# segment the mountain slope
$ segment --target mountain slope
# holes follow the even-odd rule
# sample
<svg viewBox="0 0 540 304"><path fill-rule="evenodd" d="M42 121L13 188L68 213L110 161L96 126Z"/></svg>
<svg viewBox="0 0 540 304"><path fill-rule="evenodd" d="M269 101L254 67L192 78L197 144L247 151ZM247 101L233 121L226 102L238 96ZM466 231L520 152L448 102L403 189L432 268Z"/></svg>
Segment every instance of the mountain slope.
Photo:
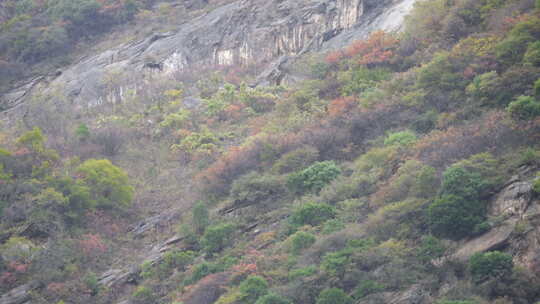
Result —
<svg viewBox="0 0 540 304"><path fill-rule="evenodd" d="M371 30L381 26L398 26L393 16L411 5L411 1L307 1L191 3L212 9L182 23L175 31L154 35L87 58L49 79L35 84L11 110L5 111L0 154L0 277L1 303L249 303L436 303L440 304L533 303L540 301L539 226L540 111L539 8L535 1L436 0L417 2L399 34Z"/></svg>

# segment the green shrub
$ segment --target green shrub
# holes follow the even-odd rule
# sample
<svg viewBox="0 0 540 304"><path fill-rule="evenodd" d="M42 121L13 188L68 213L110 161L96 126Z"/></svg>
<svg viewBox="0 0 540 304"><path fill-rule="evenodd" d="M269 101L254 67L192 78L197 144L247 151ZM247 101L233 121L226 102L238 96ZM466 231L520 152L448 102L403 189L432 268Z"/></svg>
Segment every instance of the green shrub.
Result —
<svg viewBox="0 0 540 304"><path fill-rule="evenodd" d="M540 102L533 97L527 96L520 96L515 100L510 103L507 108L508 113L516 120L529 120L535 118L540 115Z"/></svg>
<svg viewBox="0 0 540 304"><path fill-rule="evenodd" d="M442 195L454 195L465 198L476 199L480 196L481 192L485 189L485 185L480 174L466 169L460 166L454 165L447 169L443 174L443 178L441 192Z"/></svg>
<svg viewBox="0 0 540 304"><path fill-rule="evenodd" d="M508 34L506 38L497 45L496 52L497 58L507 65L513 64L521 62L524 55L530 42L540 39L540 18L535 16L526 19L516 24Z"/></svg>
<svg viewBox="0 0 540 304"><path fill-rule="evenodd" d="M342 72L338 75L338 79L342 84L341 92L343 96L350 96L357 95L362 93L368 89L375 87L379 82L389 79L390 75L390 70L383 68L376 68L370 69L363 66L359 66L348 71Z"/></svg>
<svg viewBox="0 0 540 304"><path fill-rule="evenodd" d="M411 131L407 130L403 131L402 131L389 134L385 140L384 141L384 145L388 146L395 145L403 146L407 146L415 142L417 139L416 135Z"/></svg>
<svg viewBox="0 0 540 304"><path fill-rule="evenodd" d="M540 172L536 174L536 178L533 183L533 190L538 194L540 194Z"/></svg>
<svg viewBox="0 0 540 304"><path fill-rule="evenodd" d="M353 297L357 300L362 298L370 294L376 293L379 292L384 291L385 288L384 285L372 280L364 280L358 285L354 291Z"/></svg>
<svg viewBox="0 0 540 304"><path fill-rule="evenodd" d="M385 204L402 200L416 198L430 198L436 195L439 184L438 178L435 169L429 166L427 166L416 160L409 160L400 166L396 174L390 179L390 183L380 188L374 200L375 203L380 204Z"/></svg>
<svg viewBox="0 0 540 304"><path fill-rule="evenodd" d="M201 263L194 266L192 268L191 274L183 281L183 285L185 286L193 284L210 274L224 271L237 263L237 259L229 257L225 257L219 259L212 263L206 262Z"/></svg>
<svg viewBox="0 0 540 304"><path fill-rule="evenodd" d="M261 297L268 293L268 284L265 279L259 276L251 275L239 285L239 289L241 293L242 304L243 303L249 304L254 303Z"/></svg>
<svg viewBox="0 0 540 304"><path fill-rule="evenodd" d="M140 286L133 292L132 296L136 304L151 304L155 302L156 298L155 294L153 292L149 287L144 286Z"/></svg>
<svg viewBox="0 0 540 304"><path fill-rule="evenodd" d="M100 160L90 159L81 164L77 169L77 173L81 176L80 181L85 185L91 189L91 195L97 206L103 208L108 208L125 207L130 205L133 197L134 189L129 183L128 175L122 169L115 166L108 160Z"/></svg>
<svg viewBox="0 0 540 304"><path fill-rule="evenodd" d="M341 170L336 165L333 161L324 161L316 163L301 171L290 174L287 180L287 184L292 191L298 194L303 194L307 192L319 193L321 189L341 174Z"/></svg>
<svg viewBox="0 0 540 304"><path fill-rule="evenodd" d="M345 225L341 220L337 219L331 219L333 220L329 220L324 223L322 231L323 234L331 234L335 232L339 231L345 228Z"/></svg>
<svg viewBox="0 0 540 304"><path fill-rule="evenodd" d="M273 293L269 293L269 294L263 296L258 299L255 303L256 304L290 304L292 303L288 300L277 294Z"/></svg>
<svg viewBox="0 0 540 304"><path fill-rule="evenodd" d="M321 264L321 270L327 275L332 278L342 279L346 271L348 266L350 266L350 256L353 250L349 248L346 248L339 251L333 252L328 253L324 255Z"/></svg>
<svg viewBox="0 0 540 304"><path fill-rule="evenodd" d="M335 208L327 204L321 203L305 203L296 208L293 213L291 217L291 224L298 226L309 225L316 226L330 219L335 217L336 213Z"/></svg>
<svg viewBox="0 0 540 304"><path fill-rule="evenodd" d="M5 243L0 246L0 253L5 261L10 262L28 263L37 250L37 248L31 241L24 237L11 236Z"/></svg>
<svg viewBox="0 0 540 304"><path fill-rule="evenodd" d="M313 266L309 266L307 267L291 270L289 273L288 277L290 281L297 279L297 278L306 277L313 275L317 273L317 267Z"/></svg>
<svg viewBox="0 0 540 304"><path fill-rule="evenodd" d="M226 247L231 242L233 238L233 234L235 230L235 225L228 223L221 224L213 225L207 228L201 240L201 244L204 250L209 254L215 253L220 251Z"/></svg>
<svg viewBox="0 0 540 304"><path fill-rule="evenodd" d="M417 255L420 261L425 263L429 263L433 259L441 257L445 253L446 249L442 242L434 236L429 235L423 237L420 245L417 251Z"/></svg>
<svg viewBox="0 0 540 304"><path fill-rule="evenodd" d="M306 146L289 152L282 155L278 161L276 161L272 168L272 171L281 174L304 169L318 159L319 153L314 147Z"/></svg>
<svg viewBox="0 0 540 304"><path fill-rule="evenodd" d="M535 41L537 42L531 43L528 45L527 50L524 56L523 61L525 65L536 66L540 66L540 41Z"/></svg>
<svg viewBox="0 0 540 304"><path fill-rule="evenodd" d="M499 278L510 275L512 272L513 264L513 260L511 255L497 251L490 252L482 253L477 253L473 255L470 259L469 264L470 271L473 278L476 282L480 282L490 278Z"/></svg>
<svg viewBox="0 0 540 304"><path fill-rule="evenodd" d="M286 188L279 177L266 175L261 176L258 172L253 172L238 178L240 179L235 180L232 186L230 196L233 201L234 205L238 206L261 205L265 203L274 203L286 193Z"/></svg>
<svg viewBox="0 0 540 304"><path fill-rule="evenodd" d="M187 251L173 250L165 253L163 257L163 261L160 266L167 268L165 269L170 269L174 268L184 272L189 264L190 265L194 260L196 255L193 251Z"/></svg>
<svg viewBox="0 0 540 304"><path fill-rule="evenodd" d="M460 72L460 67L464 64L461 62L456 62L448 53L437 53L430 62L421 67L418 72L416 86L417 88L426 90L428 92L446 92L446 94L455 90L460 90L464 88L466 84L466 82L463 76Z"/></svg>
<svg viewBox="0 0 540 304"><path fill-rule="evenodd" d="M329 288L324 290L319 294L319 295L317 299L316 304L351 304L353 303L353 299L349 296L342 290L337 288Z"/></svg>
<svg viewBox="0 0 540 304"><path fill-rule="evenodd" d="M90 132L86 124L82 123L76 128L75 133L76 136L79 141L83 142L87 141L90 137Z"/></svg>
<svg viewBox="0 0 540 304"><path fill-rule="evenodd" d="M288 241L289 243L289 250L294 254L298 254L305 249L309 248L314 242L315 244L316 239L315 235L312 234L307 232L301 231L299 231L294 234L290 236Z"/></svg>
<svg viewBox="0 0 540 304"><path fill-rule="evenodd" d="M89 272L83 279L84 282L86 286L92 295L97 295L99 291L98 277L92 272Z"/></svg>
<svg viewBox="0 0 540 304"><path fill-rule="evenodd" d="M467 199L454 195L443 195L428 207L428 211L429 223L432 231L435 235L455 239L460 239L469 235L473 232L475 226L483 222L485 211L485 203L475 200Z"/></svg>

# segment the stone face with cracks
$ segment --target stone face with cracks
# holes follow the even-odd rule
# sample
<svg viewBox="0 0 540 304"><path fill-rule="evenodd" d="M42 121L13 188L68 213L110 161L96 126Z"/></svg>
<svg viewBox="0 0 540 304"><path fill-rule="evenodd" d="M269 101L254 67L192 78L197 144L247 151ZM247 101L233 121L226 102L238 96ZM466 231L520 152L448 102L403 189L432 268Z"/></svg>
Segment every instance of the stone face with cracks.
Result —
<svg viewBox="0 0 540 304"><path fill-rule="evenodd" d="M343 47L356 39L360 39L377 29L394 30L399 27L404 16L410 9L414 0L271 0L240 0L221 6L203 15L181 24L172 32L154 34L145 39L124 44L95 55L84 58L66 69L49 82L43 82L35 91L61 90L72 103L74 107L82 109L108 102L122 101L127 91L136 92L139 85L157 74L166 76L181 71L188 71L198 66L240 65L259 64L272 67L272 62L283 60L282 56L293 56L311 51L328 50ZM6 100L15 93L26 98L35 86L19 88L0 97L0 104L7 104ZM267 72L276 79L281 78L279 69ZM203 6L205 1L192 1L194 5ZM118 75L123 75L124 79L120 81ZM148 68L159 65L158 69ZM147 62L148 58L152 58L152 62Z"/></svg>

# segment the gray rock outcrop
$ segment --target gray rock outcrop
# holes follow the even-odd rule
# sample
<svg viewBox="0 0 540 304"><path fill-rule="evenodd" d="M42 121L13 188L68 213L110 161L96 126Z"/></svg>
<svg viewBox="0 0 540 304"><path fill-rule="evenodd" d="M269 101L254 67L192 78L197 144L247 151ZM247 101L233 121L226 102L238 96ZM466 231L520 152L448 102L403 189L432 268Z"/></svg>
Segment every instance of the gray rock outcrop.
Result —
<svg viewBox="0 0 540 304"><path fill-rule="evenodd" d="M272 0L239 0L221 6L201 16L181 24L172 32L154 34L144 40L131 42L82 59L45 82L34 91L60 91L77 107L82 108L122 100L128 91L136 91L141 84L162 76L170 76L183 71L191 71L200 66L260 65L270 67L267 77L259 81L280 82L280 64L286 57L317 50L328 50L342 47L356 39L360 39L376 29L396 30L401 25L404 15L409 11L416 0ZM9 108L28 97L36 86L32 84L12 91L0 97L0 103ZM205 1L189 1L194 7L204 5ZM4 111L4 118L9 115L10 111Z"/></svg>
<svg viewBox="0 0 540 304"><path fill-rule="evenodd" d="M535 171L528 168L522 168L520 174L514 176L494 198L489 205L488 216L493 219L498 219L498 224L486 233L463 243L452 257L464 261L468 260L475 253L493 250L505 249L512 252L514 256L514 262L530 269L540 265L540 202L533 192L532 185L533 178L530 173Z"/></svg>

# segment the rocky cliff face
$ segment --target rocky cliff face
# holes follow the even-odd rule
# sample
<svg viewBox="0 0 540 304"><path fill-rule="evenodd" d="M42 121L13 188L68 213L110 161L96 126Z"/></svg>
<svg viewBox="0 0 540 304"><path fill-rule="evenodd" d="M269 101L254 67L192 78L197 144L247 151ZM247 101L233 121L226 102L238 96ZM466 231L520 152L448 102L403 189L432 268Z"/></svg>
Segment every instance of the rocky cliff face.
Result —
<svg viewBox="0 0 540 304"><path fill-rule="evenodd" d="M359 39L376 29L395 30L401 25L403 17L411 8L415 0L252 0L239 0L219 7L203 15L182 24L173 32L155 34L141 41L134 41L83 59L65 70L47 78L40 78L1 96L0 103L6 108L13 108L29 99L30 91L59 89L78 107L92 106L105 102L113 102L123 98L124 92L128 89L136 90L139 84L147 80L150 75L169 75L198 66L262 65L268 67L263 81L278 82L283 78L279 65L292 56L316 50L326 50L342 47L354 40ZM107 90L107 81L116 74L129 75L122 83L117 83L114 90ZM192 7L202 7L207 3L203 0L186 2Z"/></svg>

